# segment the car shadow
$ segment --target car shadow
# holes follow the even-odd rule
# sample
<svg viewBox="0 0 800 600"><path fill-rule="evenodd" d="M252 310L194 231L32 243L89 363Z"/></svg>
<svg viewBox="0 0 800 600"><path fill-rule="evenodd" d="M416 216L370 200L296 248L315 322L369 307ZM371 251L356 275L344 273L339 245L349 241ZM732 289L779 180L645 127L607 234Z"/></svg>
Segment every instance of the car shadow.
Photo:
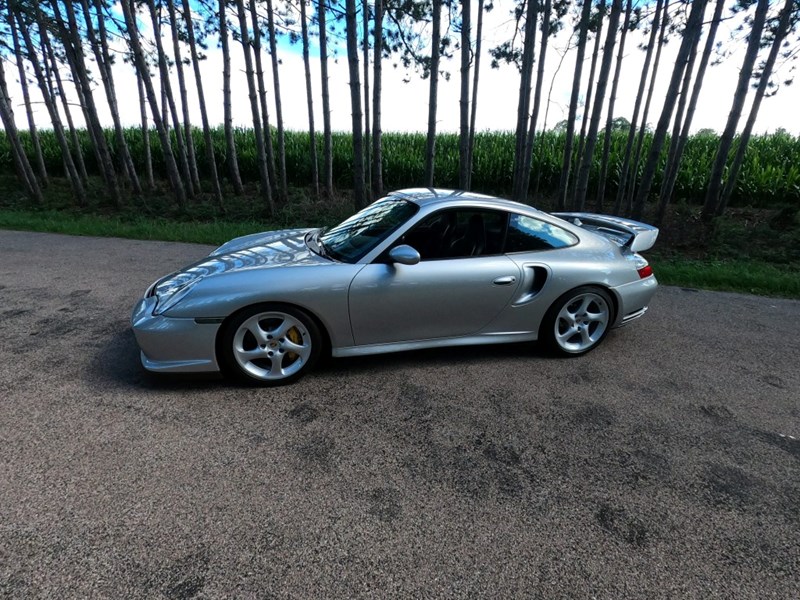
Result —
<svg viewBox="0 0 800 600"><path fill-rule="evenodd" d="M119 329L99 345L87 368L87 377L95 388L134 388L140 390L154 390L187 389L202 390L222 387L229 388L247 388L252 386L228 379L217 373L194 373L182 374L149 372L141 365L139 349L131 328ZM349 374L390 372L419 366L436 367L479 364L487 361L527 359L533 358L548 360L550 356L540 344L533 342L482 346L463 346L399 352L395 353L344 358L322 357L315 369L315 377L333 377Z"/></svg>

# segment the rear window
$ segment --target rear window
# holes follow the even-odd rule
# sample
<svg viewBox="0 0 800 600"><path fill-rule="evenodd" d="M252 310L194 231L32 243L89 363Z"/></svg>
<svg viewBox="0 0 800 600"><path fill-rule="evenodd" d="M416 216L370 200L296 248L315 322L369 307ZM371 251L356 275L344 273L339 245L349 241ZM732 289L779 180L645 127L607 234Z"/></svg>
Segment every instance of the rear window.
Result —
<svg viewBox="0 0 800 600"><path fill-rule="evenodd" d="M557 249L574 245L578 242L578 238L569 232L559 227L531 217L517 214L510 214L505 250L508 253Z"/></svg>

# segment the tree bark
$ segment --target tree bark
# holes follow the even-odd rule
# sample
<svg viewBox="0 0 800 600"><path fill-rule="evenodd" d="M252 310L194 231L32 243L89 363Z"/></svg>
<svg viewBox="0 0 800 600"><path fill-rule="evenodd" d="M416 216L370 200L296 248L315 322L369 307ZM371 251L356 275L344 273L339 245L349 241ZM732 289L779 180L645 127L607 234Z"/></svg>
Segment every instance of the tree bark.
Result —
<svg viewBox="0 0 800 600"><path fill-rule="evenodd" d="M306 8L306 0L299 0L301 15L301 29L303 52L307 105L309 125L309 153L311 173L312 187L315 198L319 198L320 193L319 182L318 164L313 107L313 95L311 79L308 30Z"/></svg>
<svg viewBox="0 0 800 600"><path fill-rule="evenodd" d="M628 176L637 129L638 119L652 59L656 37L661 26L663 0L657 0L649 38L641 77L634 105L634 110L631 120L626 145L623 154L623 161L620 173L616 198L613 213L619 215L623 208L622 203L626 196Z"/></svg>
<svg viewBox="0 0 800 600"><path fill-rule="evenodd" d="M725 128L720 138L719 144L712 167L704 205L700 217L707 222L713 219L721 205L720 198L722 190L724 171L749 88L750 80L757 57L769 5L768 0L758 0L748 40L747 48L740 72L730 111Z"/></svg>
<svg viewBox="0 0 800 600"><path fill-rule="evenodd" d="M586 90L583 114L581 121L581 128L578 140L578 149L576 154L574 167L578 172L583 159L586 141L587 128L592 110L592 101L595 87L596 87L595 79L597 60L599 56L600 42L602 38L603 23L603 19L605 11L605 1L601 0L598 6L598 18L599 18L590 66L589 78L586 86ZM568 194L568 198L572 204L576 204L576 190L578 176L572 178Z"/></svg>
<svg viewBox="0 0 800 600"><path fill-rule="evenodd" d="M432 20L429 94L428 111L428 123L426 141L425 170L425 185L433 188L435 172L437 114L438 104L438 88L441 34L441 18L442 0L432 0Z"/></svg>
<svg viewBox="0 0 800 600"><path fill-rule="evenodd" d="M482 38L484 7L484 0L478 0L477 14L476 35L475 59L473 75L472 101L470 114L469 137L468 161L471 166L475 164L473 161L476 129L477 105L478 90L482 45ZM468 188L472 189L472 167L468 174Z"/></svg>
<svg viewBox="0 0 800 600"><path fill-rule="evenodd" d="M357 29L358 25L355 0L346 0L346 30L348 63L349 67L352 116L353 160L353 195L355 208L359 210L365 206L363 134L361 100L359 74Z"/></svg>
<svg viewBox="0 0 800 600"><path fill-rule="evenodd" d="M173 43L174 62L178 78L183 124L182 132L185 141L189 171L193 187L198 193L202 191L197 164L194 141L189 109L188 95L178 32L178 23L174 0L167 0L167 6ZM182 130L178 129L179 135Z"/></svg>
<svg viewBox="0 0 800 600"><path fill-rule="evenodd" d="M584 209L593 159L604 101L613 59L617 32L622 9L622 0L613 0L612 3L607 34L603 49L603 57L597 83L597 91L585 144L584 152L577 177L576 190L574 202L575 209L580 211Z"/></svg>
<svg viewBox="0 0 800 600"><path fill-rule="evenodd" d="M362 33L363 74L364 81L363 85L364 119L364 149L365 157L364 161L365 169L365 194L367 203L371 202L372 198L371 181L371 158L370 135L370 105L369 82L369 4L368 0L363 0L362 5L362 19L363 29Z"/></svg>
<svg viewBox="0 0 800 600"><path fill-rule="evenodd" d="M264 142L258 103L258 97L253 66L253 61L250 49L250 36L248 30L248 24L244 6L244 0L236 0L237 11L240 27L240 39L244 55L246 71L254 133L257 151L257 158L261 187L261 194L266 203L266 207L270 217L274 212L275 207L270 182L265 151Z"/></svg>
<svg viewBox="0 0 800 600"><path fill-rule="evenodd" d="M572 162L572 150L574 135L574 129L584 56L586 48L591 2L585 1L582 10L579 26L579 36L577 50L576 64L573 77L573 82L568 117L567 128L561 174L559 182L557 201L557 209L565 210Z"/></svg>
<svg viewBox="0 0 800 600"><path fill-rule="evenodd" d="M723 190L722 195L716 210L715 216L722 216L725 211L736 186L737 179L742 166L752 132L761 104L769 85L770 79L784 40L789 31L793 8L796 0L786 0L779 18L779 22L775 31L769 54L762 68L756 93L744 128L739 137L739 144L728 173L728 177Z"/></svg>
<svg viewBox="0 0 800 600"><path fill-rule="evenodd" d="M629 173L629 180L627 192L627 199L625 213L630 215L633 208L633 201L636 190L636 178L638 174L642 150L646 131L650 105L651 104L660 63L661 52L664 45L667 26L669 21L668 14L669 0L665 0L660 33L657 47L653 64L653 69L641 121L641 125L638 132L637 140L633 159L632 168Z"/></svg>
<svg viewBox="0 0 800 600"><path fill-rule="evenodd" d="M705 73L715 41L718 27L722 19L722 11L726 0L718 0L709 30L690 99L676 148L674 153L668 161L667 170L660 194L658 214L655 221L656 225L662 224L666 214L666 208L672 196L679 171L682 157L688 138L695 110L704 78Z"/></svg>
<svg viewBox="0 0 800 600"><path fill-rule="evenodd" d="M8 93L3 63L0 59L0 115L11 149L12 159L19 178L25 188L26 193L32 201L40 205L44 202L41 189L23 148L17 132L12 106ZM17 54L17 60L21 60L21 55Z"/></svg>
<svg viewBox="0 0 800 600"><path fill-rule="evenodd" d="M224 207L221 187L217 170L216 160L213 141L208 117L199 59L194 29L194 25L189 0L182 0L182 6L196 86L203 130L203 134L208 175L211 180L215 202L219 211L224 211Z"/></svg>
<svg viewBox="0 0 800 600"><path fill-rule="evenodd" d="M280 87L279 64L277 50L277 41L274 22L273 4L272 0L267 0L268 14L268 26L270 41L270 51L271 55L274 87L274 94L276 113L276 124L278 140L279 194L281 201L285 202L288 197L288 188L286 164L285 141L281 91Z"/></svg>
<svg viewBox="0 0 800 600"><path fill-rule="evenodd" d="M469 87L470 65L471 37L471 0L462 3L461 44L461 63L460 74L461 78L460 105L459 166L459 188L469 190L469 177L472 166L469 161Z"/></svg>
<svg viewBox="0 0 800 600"><path fill-rule="evenodd" d="M330 118L330 99L328 79L327 23L326 18L326 0L318 0L319 44L323 117L323 188L327 197L332 197L333 191L332 164L332 134Z"/></svg>
<svg viewBox="0 0 800 600"><path fill-rule="evenodd" d="M224 129L226 144L226 163L229 178L236 194L241 196L244 192L238 164L238 160L233 128L232 117L231 86L231 69L230 46L227 18L225 9L227 0L218 0L219 35L223 58L223 95Z"/></svg>
<svg viewBox="0 0 800 600"><path fill-rule="evenodd" d="M645 203L649 195L669 125L672 116L680 86L691 50L696 45L702 30L703 18L707 4L707 0L695 0L692 5L667 91L665 95L664 106L658 124L654 133L632 215L634 219L642 219Z"/></svg>
<svg viewBox="0 0 800 600"><path fill-rule="evenodd" d="M94 139L95 151L102 174L106 184L106 188L113 204L117 207L121 206L121 198L114 165L107 145L103 128L99 120L91 83L86 66L81 39L79 33L73 5L69 2L65 3L67 15L67 24L62 18L57 0L51 0L51 4L67 59L76 77L76 87L80 88L85 106L85 113L87 117L87 128L92 130Z"/></svg>
<svg viewBox="0 0 800 600"><path fill-rule="evenodd" d="M264 142L266 147L266 154L269 179L274 188L277 184L279 179L277 171L270 122L266 88L262 58L261 31L255 1L251 0L249 4L249 8L253 32L251 43L254 57L255 74L262 118Z"/></svg>
<svg viewBox="0 0 800 600"><path fill-rule="evenodd" d="M136 69L143 81L154 122L160 141L164 157L167 174L174 192L179 209L184 210L186 203L186 193L171 146L168 132L165 126L159 107L159 100L152 82L139 38L137 24L134 11L133 0L120 0L128 33L128 41L130 45Z"/></svg>
<svg viewBox="0 0 800 600"><path fill-rule="evenodd" d="M552 6L551 0L546 0L543 11L539 58L536 84L534 93L533 110L526 139L521 201L525 202L528 197L532 164L532 159L536 130L540 109L546 54L550 33L550 18Z"/></svg>
<svg viewBox="0 0 800 600"><path fill-rule="evenodd" d="M27 57L32 66L46 107L50 116L57 142L61 151L64 164L73 193L79 206L86 206L86 196L82 181L76 169L63 128L55 100L51 95L40 64L36 57L35 49L28 24L23 19L22 14L18 11L16 17L25 47ZM34 191L40 189L31 170L28 174L29 165L26 157L24 162L21 166L24 170L27 177L32 178L31 186ZM42 33L43 29L38 22L39 28L39 36L46 35ZM4 95L8 101L7 90ZM37 197L41 198L40 190ZM3 77L3 87L6 81ZM24 165L28 163L28 169Z"/></svg>
<svg viewBox="0 0 800 600"><path fill-rule="evenodd" d="M614 76L607 115L600 168L600 172L596 197L596 212L603 212L604 199L610 153L611 144L613 136L612 128L614 116L614 111L622 65L625 43L630 23L630 19L632 12L632 0L627 1L625 16L621 32L619 50L618 50Z"/></svg>
<svg viewBox="0 0 800 600"><path fill-rule="evenodd" d="M19 74L19 78L31 140L33 145L37 168L39 175L39 185L46 188L49 184L47 171L33 113L28 85L27 75L24 67L23 56L20 46L18 33L11 5L9 3L8 10L8 22L10 26L13 43L13 47ZM16 135L16 126L13 131Z"/></svg>
<svg viewBox="0 0 800 600"><path fill-rule="evenodd" d="M512 199L522 202L525 192L523 184L525 165L525 148L527 143L528 123L530 108L530 97L532 89L532 78L535 55L536 37L538 14L538 2L534 0L527 0L525 28L522 59L520 74L520 85L518 97L517 121L515 133L515 142L514 165L512 177Z"/></svg>
<svg viewBox="0 0 800 600"><path fill-rule="evenodd" d="M143 78L136 67L137 87L139 97L141 128L144 155L145 173L148 187L151 192L155 190L155 183L153 170L151 146L150 145L150 136L147 113L147 97L145 92Z"/></svg>
<svg viewBox="0 0 800 600"><path fill-rule="evenodd" d="M194 198L195 191L185 141L176 106L172 89L168 64L160 32L159 8L156 7L154 0L146 0L149 8L156 46L160 76L160 82L164 91L167 102L168 112L171 116L173 126L178 157L187 195L190 198ZM167 121L166 115L163 121Z"/></svg>
<svg viewBox="0 0 800 600"><path fill-rule="evenodd" d="M382 71L383 35L383 21L384 15L383 0L375 0L374 49L373 78L373 123L372 146L372 192L377 197L383 196L382 144L381 117Z"/></svg>

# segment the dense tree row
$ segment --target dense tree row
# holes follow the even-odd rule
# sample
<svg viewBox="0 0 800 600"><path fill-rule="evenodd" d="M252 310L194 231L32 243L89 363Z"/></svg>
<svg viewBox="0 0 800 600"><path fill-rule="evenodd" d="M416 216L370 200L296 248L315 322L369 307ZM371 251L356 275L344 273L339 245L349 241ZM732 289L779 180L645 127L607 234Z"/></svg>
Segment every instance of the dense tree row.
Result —
<svg viewBox="0 0 800 600"><path fill-rule="evenodd" d="M556 51L575 57L559 180L552 192L559 208L606 210L640 219L649 201L657 198L657 221L661 221L672 197L696 109L701 101L721 102L712 92L703 93L704 76L715 60L741 46L745 48L729 113L708 177L703 215L707 220L723 213L731 198L762 100L779 89L776 73L787 79L797 49L800 0L642 0L462 2L447 0L327 0L307 2L303 0L0 0L0 112L17 174L28 195L39 203L49 180L32 109L34 88L46 107L77 205L86 204L88 173L79 138L81 124L89 138L92 155L111 202L121 204L127 194L146 195L155 185L149 136L156 135L166 175L179 208L204 191L224 210L223 179L236 194L244 192L233 125L231 58L240 51L244 63L261 198L268 213L288 198L286 138L283 116L280 55L290 42L302 45L308 124L309 187L315 195L329 196L334 190L328 59L339 51L347 55L353 141L352 184L356 208L383 193L382 79L386 60L418 72L428 83L428 120L423 179L408 184L436 185L438 83L457 58L459 83L458 186L471 189L476 128L480 124L479 99L484 17L489 10L510 13L509 39L487 50L493 66L510 63L520 74L511 195L522 202L539 190L540 178L531 159L541 140L554 73L547 71L547 54ZM145 164L143 169L133 161L123 126L114 76L122 61L136 73ZM202 61L208 43L218 43L223 61L224 151L213 144ZM631 115L614 115L620 79L634 52L645 58ZM24 106L33 149L27 152L17 129L14 108ZM623 154L610 153L611 132L624 121L627 134ZM318 99L312 75L312 35L321 73ZM321 158L316 141L315 104L322 101ZM663 49L669 41L678 49L673 63L662 64ZM738 24L733 36L722 40L720 25L725 19ZM202 145L195 140L191 115L200 112ZM8 77L18 78L22 98L10 98ZM110 113L114 136L106 137L100 115ZM654 94L657 81L667 86L663 101ZM641 40L640 50L631 49L631 38ZM644 132L654 123L647 146ZM557 47L569 36L569 48Z"/></svg>

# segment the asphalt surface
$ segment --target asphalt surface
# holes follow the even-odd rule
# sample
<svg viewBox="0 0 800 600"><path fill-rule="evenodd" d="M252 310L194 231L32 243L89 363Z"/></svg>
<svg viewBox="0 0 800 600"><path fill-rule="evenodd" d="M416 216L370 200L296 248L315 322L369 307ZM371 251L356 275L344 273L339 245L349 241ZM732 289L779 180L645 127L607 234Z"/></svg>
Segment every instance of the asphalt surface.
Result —
<svg viewBox="0 0 800 600"><path fill-rule="evenodd" d="M247 389L214 377L157 377L143 372L128 321L131 308L151 280L208 252L204 246L1 231L0 236L0 598L80 598L365 597L797 598L800 587L800 302L662 287L644 320L613 333L597 351L575 360L550 359L532 344L332 360L295 385L274 389Z"/></svg>

